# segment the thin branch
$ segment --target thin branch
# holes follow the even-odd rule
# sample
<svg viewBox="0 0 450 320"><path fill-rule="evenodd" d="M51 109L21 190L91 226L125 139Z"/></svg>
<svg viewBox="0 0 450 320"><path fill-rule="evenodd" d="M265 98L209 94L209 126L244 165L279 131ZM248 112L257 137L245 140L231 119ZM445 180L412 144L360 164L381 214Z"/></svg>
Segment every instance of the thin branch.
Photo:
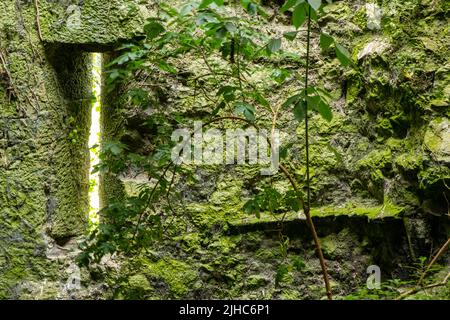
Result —
<svg viewBox="0 0 450 320"><path fill-rule="evenodd" d="M430 289L446 285L450 277L450 271L441 282L439 282L432 284L426 286L416 287L410 290L403 293L394 300L401 300L405 298L406 297L424 290Z"/></svg>
<svg viewBox="0 0 450 320"><path fill-rule="evenodd" d="M40 0L34 0L34 4L36 12L36 24L39 38L41 42L43 41L42 32L41 33L40 18L39 4L38 1Z"/></svg>
<svg viewBox="0 0 450 320"><path fill-rule="evenodd" d="M441 247L437 253L433 258L428 265L426 269L422 274L418 282L418 285L422 285L423 280L426 274L434 263L438 260L438 258L442 255L449 245L450 243L450 238L447 239L447 240Z"/></svg>

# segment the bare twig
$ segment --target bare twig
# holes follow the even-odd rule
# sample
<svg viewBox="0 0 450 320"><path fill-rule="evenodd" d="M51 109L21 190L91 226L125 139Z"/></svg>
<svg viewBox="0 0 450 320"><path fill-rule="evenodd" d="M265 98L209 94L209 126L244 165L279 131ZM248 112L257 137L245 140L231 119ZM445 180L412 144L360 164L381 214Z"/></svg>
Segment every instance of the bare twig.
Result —
<svg viewBox="0 0 450 320"><path fill-rule="evenodd" d="M406 297L424 290L430 289L446 285L450 277L450 271L441 282L439 282L425 286L418 286L410 290L403 293L394 300L401 300L405 298Z"/></svg>
<svg viewBox="0 0 450 320"><path fill-rule="evenodd" d="M34 0L34 4L36 12L36 24L39 38L41 42L43 41L42 32L41 33L40 18L39 4L38 1L40 0Z"/></svg>
<svg viewBox="0 0 450 320"><path fill-rule="evenodd" d="M418 282L418 285L422 285L423 280L426 274L429 270L431 267L445 251L449 245L450 243L450 238L447 239L447 240L441 247L433 258L428 265L426 269L422 274Z"/></svg>

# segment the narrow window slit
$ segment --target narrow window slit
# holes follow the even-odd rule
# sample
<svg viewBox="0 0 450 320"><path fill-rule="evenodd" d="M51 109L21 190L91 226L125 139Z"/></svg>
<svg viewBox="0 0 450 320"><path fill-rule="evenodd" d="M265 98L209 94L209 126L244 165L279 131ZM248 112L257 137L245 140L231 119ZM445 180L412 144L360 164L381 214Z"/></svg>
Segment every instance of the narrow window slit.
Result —
<svg viewBox="0 0 450 320"><path fill-rule="evenodd" d="M93 63L92 64L92 89L95 99L92 105L90 133L89 138L90 156L89 183L90 181L89 196L90 207L89 214L90 229L95 229L99 223L98 211L100 210L99 187L99 177L98 172L93 173L94 168L99 162L99 157L98 155L100 143L100 126L101 98L101 84L102 62L102 55L99 53L93 53L92 56Z"/></svg>

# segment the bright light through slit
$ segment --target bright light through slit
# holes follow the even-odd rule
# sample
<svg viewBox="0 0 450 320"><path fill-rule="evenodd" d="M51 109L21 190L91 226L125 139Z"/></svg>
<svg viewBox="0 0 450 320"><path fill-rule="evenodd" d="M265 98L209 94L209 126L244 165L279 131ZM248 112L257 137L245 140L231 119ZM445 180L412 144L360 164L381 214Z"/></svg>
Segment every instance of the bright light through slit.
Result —
<svg viewBox="0 0 450 320"><path fill-rule="evenodd" d="M94 166L99 163L98 153L100 142L100 120L101 98L101 58L101 54L97 53L92 54L93 64L93 81L92 85L93 93L95 96L95 102L92 107L91 122L89 142L90 150L90 177L89 175L90 187L89 192L90 204L89 219L91 228L96 228L99 222L98 212L100 208L99 193L99 178L98 173L92 173Z"/></svg>

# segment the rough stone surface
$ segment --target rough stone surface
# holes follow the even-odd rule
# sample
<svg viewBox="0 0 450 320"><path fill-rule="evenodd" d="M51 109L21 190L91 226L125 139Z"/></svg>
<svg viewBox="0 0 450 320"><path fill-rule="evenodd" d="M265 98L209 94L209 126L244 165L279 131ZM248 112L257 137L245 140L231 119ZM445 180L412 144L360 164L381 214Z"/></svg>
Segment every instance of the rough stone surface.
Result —
<svg viewBox="0 0 450 320"><path fill-rule="evenodd" d="M90 58L86 50L109 50L121 40L137 35L153 4L149 1L58 1L38 0L39 17L33 1L4 0L0 4L0 47L2 58L0 67L0 298L102 298L109 287L117 298L320 298L324 296L318 262L301 213L290 213L283 231L290 239L288 253L280 251L279 226L271 216L249 217L242 212L242 205L257 189L259 170L250 166L190 168L197 178L197 183L176 182L185 203L183 218L176 219L170 234L174 240L156 246L149 252L119 263L109 260L98 266L98 274L80 271L81 290L72 291L68 283L76 269L72 264L78 237L85 230L88 206L87 193L88 138L90 95ZM448 166L449 63L448 58L448 3L444 0L378 1L382 15L379 27L369 20L366 1L336 1L326 8L326 15L321 22L323 29L338 38L351 52L356 68L350 71L341 70L333 56L322 58L315 38L312 50L318 73L313 74L312 81L327 88L337 100L333 105L334 119L329 124L315 116L311 120L314 213L323 246L336 295L345 295L363 280L367 266L373 263L381 264L387 277L395 273L399 262L410 263L412 243L416 254L428 253L429 243L444 233L448 236L447 205L450 170ZM126 136L130 145L142 146L156 138L146 131L131 132L133 128L120 125L123 119L144 122L149 114L117 113L118 107L128 110L127 99L119 92L104 96L103 135L104 140ZM170 113L175 109L197 119L205 115L201 105L193 105L187 94L191 88L179 79L155 77L160 105ZM124 187L116 176L103 176L102 187L104 204L121 197L139 182L128 176ZM303 173L303 128L292 125L284 128L296 146L290 158L299 174ZM261 27L280 36L288 29L286 17L278 16L272 23ZM200 61L179 61L176 68L197 75L205 70ZM274 102L298 89L298 83L280 93L268 84ZM304 55L304 44L299 39L288 47ZM252 76L263 83L267 76L262 70ZM274 184L281 189L287 187L282 179L274 178ZM286 62L288 67L300 70L302 65ZM401 217L409 217L412 222L406 228ZM45 45L38 38L38 21Z"/></svg>
<svg viewBox="0 0 450 320"><path fill-rule="evenodd" d="M448 233L445 195L450 196L443 183L450 178L449 170L432 152L437 150L438 158L446 147L442 136L430 150L428 141L436 142L435 134L444 130L435 124L448 116L448 55L445 48L450 39L446 31L448 6L442 1L378 1L379 6L367 7L365 1L338 1L325 8L326 15L320 22L323 30L336 37L350 50L356 67L348 71L341 70L333 55L319 55L318 40L313 32L312 60L319 71L312 75L312 82L325 87L335 98L332 121L328 124L318 116L312 116L310 134L313 141L310 154L313 171L312 181L314 206L312 210L324 247L334 289L338 296L346 294L356 286L364 284L366 268L373 263L381 265L385 277L395 276L398 265L411 263L414 256L424 254L431 241L438 242ZM262 179L258 168L246 166L185 166L195 177L197 182L176 181L185 204L177 209L184 214L181 219L175 218L170 236L174 239L154 248L152 253L125 262L121 274L129 273L133 277L137 270L149 281L152 289L141 291L141 298L280 298L284 299L323 298L322 280L303 216L299 213L288 213L284 228L277 224L272 215L263 213L260 218L244 215L242 206L257 190L257 183ZM130 83L148 82L152 85L143 87L168 114L182 114L196 120L207 117L208 101L192 101L189 80L155 74L142 74ZM119 139L135 152L151 149L158 136L144 128L149 113L134 110L125 94L105 98L106 110L123 110L124 126L116 127L113 135L105 134L104 138ZM304 128L288 122L283 128L286 138L281 143L296 142L289 159L294 165L298 176L303 174ZM251 79L267 84L264 90L271 93L270 103L280 103L302 84L296 83L281 90L269 82L262 65L257 65ZM172 61L179 71L193 77L208 72L203 62L194 58ZM289 30L289 20L279 15L272 23L259 26L275 37ZM125 177L116 176L116 181L122 180L122 192L133 192L142 181L133 177L141 172L133 172ZM286 257L279 250L279 233L266 230L289 230L290 245ZM283 43L283 48L305 54L304 42L300 39L289 43ZM125 282L116 288L119 297L125 298L136 291ZM288 186L283 178L276 176L271 181L281 191ZM302 65L282 60L279 66L302 71ZM118 121L108 113L105 117L106 127ZM345 228L327 227L327 220L335 226L350 226ZM407 220L422 229L410 228ZM158 107L152 104L149 109L153 111ZM234 124L223 124L227 128Z"/></svg>
<svg viewBox="0 0 450 320"><path fill-rule="evenodd" d="M62 43L75 44L93 50L106 50L106 48L113 48L116 43L120 40L129 39L142 31L142 26L149 13L145 2L136 0L113 0L107 1L95 0L63 1L39 0L40 14L40 21L42 34L44 41L52 43Z"/></svg>

